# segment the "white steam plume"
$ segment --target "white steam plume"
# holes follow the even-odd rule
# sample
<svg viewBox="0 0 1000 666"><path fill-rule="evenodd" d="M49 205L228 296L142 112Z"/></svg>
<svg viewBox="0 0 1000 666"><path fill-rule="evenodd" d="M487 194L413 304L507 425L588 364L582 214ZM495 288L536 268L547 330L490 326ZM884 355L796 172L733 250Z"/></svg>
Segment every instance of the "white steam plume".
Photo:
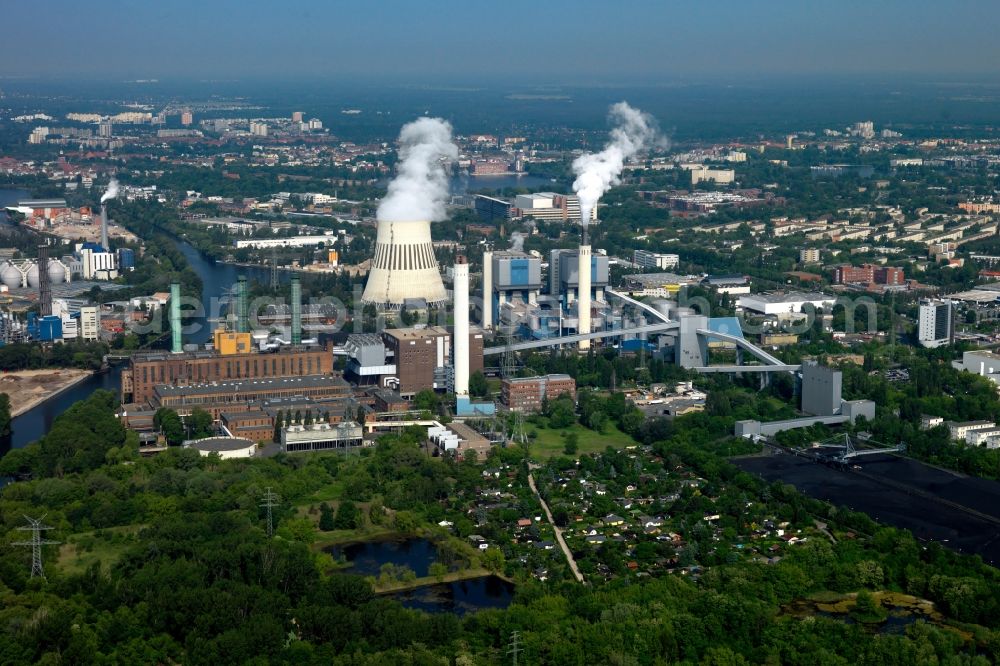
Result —
<svg viewBox="0 0 1000 666"><path fill-rule="evenodd" d="M440 118L420 118L403 126L400 133L399 163L396 176L389 184L387 193L377 209L377 219L389 221L438 221L446 218L446 206L449 189L447 166L458 158L459 150L452 140L450 123Z"/></svg>
<svg viewBox="0 0 1000 666"><path fill-rule="evenodd" d="M610 140L602 151L582 155L573 161L572 168L577 177L572 186L580 200L582 224L587 227L591 219L592 211L601 197L610 187L618 184L626 160L645 148L652 146L665 146L666 141L660 134L654 118L650 115L632 107L627 102L621 101L610 108L609 117L615 125L610 133Z"/></svg>
<svg viewBox="0 0 1000 666"><path fill-rule="evenodd" d="M114 177L110 181L106 191L102 196L100 201L102 204L108 200L117 198L119 191L119 183Z"/></svg>

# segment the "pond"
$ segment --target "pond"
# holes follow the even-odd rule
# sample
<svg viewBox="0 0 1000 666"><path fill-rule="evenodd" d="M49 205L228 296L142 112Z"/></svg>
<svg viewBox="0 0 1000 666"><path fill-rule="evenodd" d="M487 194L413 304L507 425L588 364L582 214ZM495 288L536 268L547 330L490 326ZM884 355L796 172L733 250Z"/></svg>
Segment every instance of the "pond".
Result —
<svg viewBox="0 0 1000 666"><path fill-rule="evenodd" d="M361 542L332 547L327 550L336 559L343 558L352 565L345 572L363 576L378 576L383 565L389 563L399 566L405 566L412 570L417 577L423 577L428 575L430 564L437 559L437 549L433 543L424 538L402 538L396 539Z"/></svg>
<svg viewBox="0 0 1000 666"><path fill-rule="evenodd" d="M391 598L398 600L405 607L432 613L439 612L449 612L461 616L467 613L489 608L503 609L509 606L513 598L514 590L513 584L496 576L485 576L468 580L428 585L406 591L390 594Z"/></svg>
<svg viewBox="0 0 1000 666"><path fill-rule="evenodd" d="M487 608L507 608L513 599L514 585L496 576L491 575L454 582L432 583L408 590L390 593L385 596L398 600L404 607L430 612L446 612L460 615ZM384 564L408 567L419 578L429 576L429 566L438 559L438 548L429 539L400 537L395 539L383 539L335 546L325 549L336 559L344 559L351 565L343 572L357 575L378 577Z"/></svg>

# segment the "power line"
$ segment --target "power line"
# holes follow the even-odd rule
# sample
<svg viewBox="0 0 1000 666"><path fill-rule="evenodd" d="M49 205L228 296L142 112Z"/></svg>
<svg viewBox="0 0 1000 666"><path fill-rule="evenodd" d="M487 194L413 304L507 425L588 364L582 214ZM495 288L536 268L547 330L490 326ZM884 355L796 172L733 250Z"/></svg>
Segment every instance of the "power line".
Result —
<svg viewBox="0 0 1000 666"><path fill-rule="evenodd" d="M280 498L276 493L272 492L271 487L267 487L267 488L260 506L266 507L267 531L269 537L273 537L273 507L279 506Z"/></svg>
<svg viewBox="0 0 1000 666"><path fill-rule="evenodd" d="M55 545L61 542L42 538L42 532L46 530L50 530L55 528L41 524L42 518L36 519L24 516L30 525L15 528L20 531L29 531L32 533L30 541L15 542L11 545L30 547L32 550L32 555L31 578L39 577L45 580L41 549L43 545Z"/></svg>

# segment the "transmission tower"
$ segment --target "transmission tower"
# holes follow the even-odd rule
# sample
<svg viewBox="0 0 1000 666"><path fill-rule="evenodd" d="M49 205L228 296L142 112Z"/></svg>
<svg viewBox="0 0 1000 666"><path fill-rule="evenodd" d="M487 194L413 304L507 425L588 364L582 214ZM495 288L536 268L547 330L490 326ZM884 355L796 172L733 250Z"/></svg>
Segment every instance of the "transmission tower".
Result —
<svg viewBox="0 0 1000 666"><path fill-rule="evenodd" d="M519 643L520 637L520 631L514 631L511 635L511 640L507 652L507 654L512 656L512 662L513 666L518 666L518 657L519 653L523 652L523 647L521 647Z"/></svg>
<svg viewBox="0 0 1000 666"><path fill-rule="evenodd" d="M21 531L31 531L31 541L14 542L12 545L31 547L32 551L32 557L31 578L39 577L45 580L42 557L42 545L58 545L60 542L43 538L43 531L54 529L53 527L47 526L41 523L42 518L36 519L24 516L30 525L16 528Z"/></svg>
<svg viewBox="0 0 1000 666"><path fill-rule="evenodd" d="M266 508L267 532L269 537L273 537L273 507L279 506L280 498L276 493L272 492L271 487L267 487L267 488L260 505L261 506Z"/></svg>

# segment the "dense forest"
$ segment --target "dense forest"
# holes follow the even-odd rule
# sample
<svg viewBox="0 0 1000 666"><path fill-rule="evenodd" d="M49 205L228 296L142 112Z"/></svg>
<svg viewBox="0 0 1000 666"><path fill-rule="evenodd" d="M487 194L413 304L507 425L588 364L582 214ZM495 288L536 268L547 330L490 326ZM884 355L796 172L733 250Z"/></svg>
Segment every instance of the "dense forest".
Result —
<svg viewBox="0 0 1000 666"><path fill-rule="evenodd" d="M505 664L512 631L521 632L521 663L576 664L746 663L839 664L987 663L1000 657L1000 574L978 560L920 544L908 533L876 526L865 516L835 509L780 484L766 485L727 463L703 434L704 420L685 419L653 447L666 466L691 470L712 486L729 488L717 507L737 520L744 500L751 499L794 524L809 525L814 517L868 537L841 541L812 540L792 549L777 564L706 559L701 576L629 577L582 586L563 577L540 583L507 564L518 585L513 604L505 610L485 610L462 617L409 610L374 592L371 581L342 573L316 545L324 511L304 511L319 501L355 505L365 523L400 532L431 528L444 517L459 521L453 499L478 492L482 464L427 457L418 449L416 432L383 438L377 447L348 457L334 455L225 461L176 448L154 458L138 458L135 442L114 417L114 395L101 391L61 416L45 438L2 459L0 473L31 476L3 488L0 504L5 546L0 551L0 594L3 598L0 663L66 663ZM827 591L864 593L886 589L931 598L946 618L944 623L916 622L900 634L871 632L863 622L848 623L820 615L800 619L782 610L792 601ZM29 578L27 550L9 546L22 538L23 515L46 515L53 539L71 543L89 557L83 565L57 546L45 548L46 580ZM266 488L281 496L274 537L268 537L260 502ZM513 483L524 482L524 455L517 447L496 452L487 465L512 464L519 470Z"/></svg>

